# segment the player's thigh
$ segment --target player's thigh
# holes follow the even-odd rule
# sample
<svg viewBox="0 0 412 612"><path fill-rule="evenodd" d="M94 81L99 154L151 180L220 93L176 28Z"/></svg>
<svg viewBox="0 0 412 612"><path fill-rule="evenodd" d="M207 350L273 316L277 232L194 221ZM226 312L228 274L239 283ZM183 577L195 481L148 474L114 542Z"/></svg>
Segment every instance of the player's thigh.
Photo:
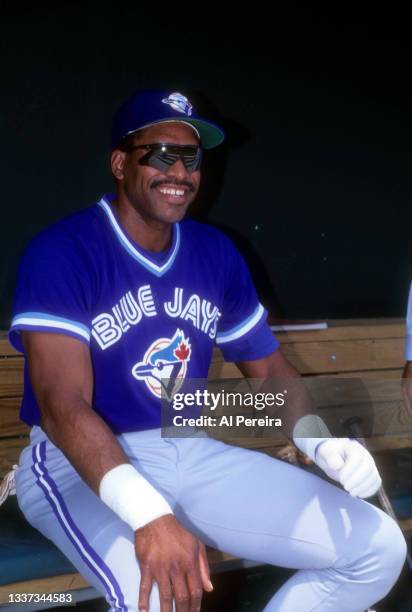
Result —
<svg viewBox="0 0 412 612"><path fill-rule="evenodd" d="M131 528L117 517L92 491L79 477L70 464L50 447L46 445L30 449L31 458L27 455L21 462L17 477L17 489L19 504L28 521L56 545L86 579L93 586L106 598L111 610L118 612L125 610L132 612L137 609L140 580L140 569L135 555L134 534ZM150 601L150 610L160 610L158 591L155 584Z"/></svg>
<svg viewBox="0 0 412 612"><path fill-rule="evenodd" d="M208 544L242 557L293 568L326 567L350 557L354 550L364 550L382 529L391 527L388 517L369 503L352 497L334 485L307 471L261 453L233 447L212 440L203 442L204 448L198 458L193 450L187 456L192 465L186 472L185 485L176 508L180 520Z"/></svg>

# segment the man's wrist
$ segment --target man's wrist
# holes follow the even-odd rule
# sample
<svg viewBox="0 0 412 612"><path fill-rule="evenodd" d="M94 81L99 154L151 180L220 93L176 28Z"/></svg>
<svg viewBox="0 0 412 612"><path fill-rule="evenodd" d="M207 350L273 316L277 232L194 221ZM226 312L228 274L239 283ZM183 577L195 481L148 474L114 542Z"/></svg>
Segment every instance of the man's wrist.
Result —
<svg viewBox="0 0 412 612"><path fill-rule="evenodd" d="M101 480L99 487L99 496L111 509L135 531L152 521L164 515L173 514L172 509L164 498L131 464L127 463L117 466L106 473Z"/></svg>
<svg viewBox="0 0 412 612"><path fill-rule="evenodd" d="M311 459L314 462L316 462L316 453L319 447L325 442L332 438L294 438L294 442L298 449Z"/></svg>
<svg viewBox="0 0 412 612"><path fill-rule="evenodd" d="M307 414L298 420L294 427L293 434L293 441L299 450L309 457L313 461L315 462L316 452L320 445L333 437L324 421L317 414Z"/></svg>

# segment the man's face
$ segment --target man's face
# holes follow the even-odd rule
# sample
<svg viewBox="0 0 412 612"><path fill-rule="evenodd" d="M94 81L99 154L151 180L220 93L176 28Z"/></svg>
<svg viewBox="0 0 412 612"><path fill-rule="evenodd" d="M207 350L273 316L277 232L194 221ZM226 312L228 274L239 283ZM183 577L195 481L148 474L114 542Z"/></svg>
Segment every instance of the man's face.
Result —
<svg viewBox="0 0 412 612"><path fill-rule="evenodd" d="M133 208L146 219L158 221L165 223L173 223L181 220L185 214L188 207L198 192L200 180L200 170L189 173L180 159L164 171L160 171L150 166L139 164L139 160L148 153L143 149L134 149L129 152L114 151L112 155L112 169L115 176L120 182L120 188ZM179 122L156 124L137 132L132 143L134 145L140 144L171 143L181 145L199 145L198 139L192 128Z"/></svg>

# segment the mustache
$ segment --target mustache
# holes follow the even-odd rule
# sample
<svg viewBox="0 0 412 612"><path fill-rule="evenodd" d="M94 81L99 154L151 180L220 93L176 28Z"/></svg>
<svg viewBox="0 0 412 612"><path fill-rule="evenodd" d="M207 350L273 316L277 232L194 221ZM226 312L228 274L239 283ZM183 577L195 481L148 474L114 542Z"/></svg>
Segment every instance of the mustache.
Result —
<svg viewBox="0 0 412 612"><path fill-rule="evenodd" d="M179 187L187 187L191 193L195 191L194 185L190 181L186 180L178 180L172 177L167 179L158 179L154 181L151 185L151 190L164 185Z"/></svg>

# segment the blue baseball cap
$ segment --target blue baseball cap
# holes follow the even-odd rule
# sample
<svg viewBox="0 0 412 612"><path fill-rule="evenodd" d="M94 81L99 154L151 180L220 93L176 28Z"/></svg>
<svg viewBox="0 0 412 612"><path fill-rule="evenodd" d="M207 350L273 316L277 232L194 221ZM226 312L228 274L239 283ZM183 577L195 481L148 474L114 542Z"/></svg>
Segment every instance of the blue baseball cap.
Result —
<svg viewBox="0 0 412 612"><path fill-rule="evenodd" d="M142 90L135 93L114 115L112 123L112 149L117 148L122 140L128 135L157 123L172 121L180 121L193 127L197 133L202 147L207 150L217 146L224 140L224 130L210 121L200 117L186 96L181 93L168 90Z"/></svg>

